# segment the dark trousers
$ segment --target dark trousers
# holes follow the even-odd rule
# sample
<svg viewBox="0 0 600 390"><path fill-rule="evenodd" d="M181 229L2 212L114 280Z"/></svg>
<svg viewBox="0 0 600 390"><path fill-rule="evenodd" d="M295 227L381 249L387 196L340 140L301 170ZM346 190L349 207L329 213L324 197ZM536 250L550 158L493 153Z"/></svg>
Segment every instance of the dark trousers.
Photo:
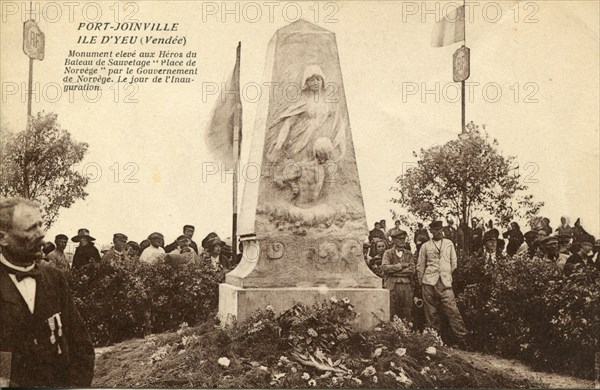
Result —
<svg viewBox="0 0 600 390"><path fill-rule="evenodd" d="M407 322L413 323L412 315L413 295L413 290L410 283L401 283L390 281L385 281L384 285L390 292L390 318L393 319L394 315Z"/></svg>

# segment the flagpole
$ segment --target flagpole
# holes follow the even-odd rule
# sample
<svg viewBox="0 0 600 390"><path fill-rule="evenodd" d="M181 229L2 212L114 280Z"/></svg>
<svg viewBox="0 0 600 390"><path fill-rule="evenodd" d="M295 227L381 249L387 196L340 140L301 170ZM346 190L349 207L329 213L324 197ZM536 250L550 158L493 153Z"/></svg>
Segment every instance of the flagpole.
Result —
<svg viewBox="0 0 600 390"><path fill-rule="evenodd" d="M240 94L240 70L241 48L241 42L238 42L236 53L236 64L234 78L234 87L236 91L235 98L234 123L233 140L233 192L232 201L233 205L232 222L232 261L236 263L238 250L237 237L238 184L238 179L239 157L240 148L239 144L240 134L242 127L242 108Z"/></svg>
<svg viewBox="0 0 600 390"><path fill-rule="evenodd" d="M466 101L465 90L466 92L465 84L466 80L461 80L461 113L462 131L461 129L462 134L466 134ZM466 26L467 22L466 17L466 0L463 0L463 8L464 30L464 38L463 47L466 47Z"/></svg>

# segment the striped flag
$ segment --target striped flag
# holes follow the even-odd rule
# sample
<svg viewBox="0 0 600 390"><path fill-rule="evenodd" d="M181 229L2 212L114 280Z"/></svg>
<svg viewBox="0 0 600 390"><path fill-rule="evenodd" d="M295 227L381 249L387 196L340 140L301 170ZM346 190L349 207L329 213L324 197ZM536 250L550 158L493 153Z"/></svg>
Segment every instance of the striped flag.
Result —
<svg viewBox="0 0 600 390"><path fill-rule="evenodd" d="M442 20L437 22L432 32L432 47L440 47L465 40L465 7L463 5L449 12Z"/></svg>
<svg viewBox="0 0 600 390"><path fill-rule="evenodd" d="M237 48L236 63L232 75L225 85L225 89L221 92L214 107L212 117L204 133L205 143L209 151L216 160L226 164L226 169L232 169L236 161L239 157L241 138L241 119L242 115L241 110L240 87L240 55L241 43ZM237 149L237 157L233 154L234 144L234 136L237 132L239 143L236 145Z"/></svg>

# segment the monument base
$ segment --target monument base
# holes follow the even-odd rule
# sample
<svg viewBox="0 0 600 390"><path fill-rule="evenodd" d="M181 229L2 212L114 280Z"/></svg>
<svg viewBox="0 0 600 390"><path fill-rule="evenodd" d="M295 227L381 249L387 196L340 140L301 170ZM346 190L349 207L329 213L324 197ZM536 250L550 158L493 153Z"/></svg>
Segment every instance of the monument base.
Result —
<svg viewBox="0 0 600 390"><path fill-rule="evenodd" d="M288 309L298 303L309 305L335 297L341 299L348 298L356 311L360 314L357 319L356 325L358 329L367 329L376 325L382 320L389 320L389 310L390 306L388 289L379 288L336 288L318 287L298 288L294 287L286 288L243 288L224 283L219 285L219 317L224 324L230 322L235 318L239 321L243 321L258 309L265 309L268 305L272 306L275 312L279 313Z"/></svg>

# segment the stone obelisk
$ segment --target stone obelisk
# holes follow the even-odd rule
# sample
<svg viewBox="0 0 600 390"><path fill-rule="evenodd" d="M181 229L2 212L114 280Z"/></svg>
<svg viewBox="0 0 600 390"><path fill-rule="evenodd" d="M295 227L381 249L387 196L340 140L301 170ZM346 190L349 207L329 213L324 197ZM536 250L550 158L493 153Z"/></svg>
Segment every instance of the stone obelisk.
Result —
<svg viewBox="0 0 600 390"><path fill-rule="evenodd" d="M297 303L309 304L335 297L339 299L348 298L360 314L357 326L367 328L389 318L389 292L382 288L382 280L371 272L363 259L362 244L368 233L335 35L329 31L303 20L299 20L277 31L269 44L265 69L264 82L271 87L270 93L264 94L258 108L249 159L242 172L250 172L252 167L261 173L255 177L242 177L244 188L238 229L243 245L243 256L239 265L226 276L226 282L220 285L219 316L224 322L236 316L238 320L246 319L254 310L271 305L278 313Z"/></svg>

